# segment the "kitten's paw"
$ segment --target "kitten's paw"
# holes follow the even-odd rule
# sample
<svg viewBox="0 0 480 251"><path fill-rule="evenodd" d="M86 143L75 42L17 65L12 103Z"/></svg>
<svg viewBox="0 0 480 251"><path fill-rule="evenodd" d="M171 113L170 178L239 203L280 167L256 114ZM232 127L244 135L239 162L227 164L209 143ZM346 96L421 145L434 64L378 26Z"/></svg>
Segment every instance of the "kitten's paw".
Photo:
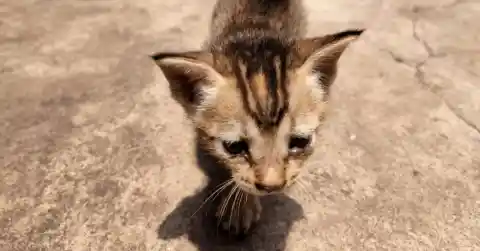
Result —
<svg viewBox="0 0 480 251"><path fill-rule="evenodd" d="M240 235L245 235L249 233L256 225L256 223L260 220L261 212L262 208L258 197L252 195L248 195L244 194L242 199L237 201L237 203L228 203L226 207L225 204L221 203L216 215L217 221L220 227L224 230L231 234Z"/></svg>

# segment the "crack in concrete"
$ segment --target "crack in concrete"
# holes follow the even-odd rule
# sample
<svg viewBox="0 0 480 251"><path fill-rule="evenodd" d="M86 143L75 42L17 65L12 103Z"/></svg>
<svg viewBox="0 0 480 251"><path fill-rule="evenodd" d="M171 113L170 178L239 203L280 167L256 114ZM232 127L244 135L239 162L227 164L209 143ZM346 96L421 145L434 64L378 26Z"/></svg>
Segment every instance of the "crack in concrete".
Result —
<svg viewBox="0 0 480 251"><path fill-rule="evenodd" d="M439 93L433 89L426 79L424 70L423 69L424 65L430 60L434 58L444 57L447 56L447 53L438 53L429 45L427 41L420 37L417 28L419 18L415 16L412 20L412 37L419 43L420 43L425 50L427 54L426 58L418 62L410 62L401 56L397 55L392 51L388 49L379 49L388 54L395 62L406 66L413 69L415 71L414 76L417 82L433 94L442 100L442 101L446 106L456 117L473 130L479 134L480 134L480 127L470 120L457 108L451 104ZM450 4L442 7L452 7L456 5L468 1L466 0L458 0Z"/></svg>
<svg viewBox="0 0 480 251"><path fill-rule="evenodd" d="M428 59L424 61L420 63L419 63L413 67L415 71L414 75L418 83L425 87L425 88L438 97L439 97L449 110L459 119L469 127L480 135L480 127L466 117L460 109L454 106L449 102L440 94L432 89L431 86L425 78L425 73L422 69L422 68Z"/></svg>
<svg viewBox="0 0 480 251"><path fill-rule="evenodd" d="M471 2L469 1L471 0L456 0L449 3L443 5L435 6L424 7L420 6L414 6L412 10L415 14L417 14L423 12L434 11L443 10L456 7L458 5Z"/></svg>
<svg viewBox="0 0 480 251"><path fill-rule="evenodd" d="M412 35L415 40L422 44L427 53L427 57L423 60L417 63L413 66L415 73L414 75L418 83L425 87L428 90L435 95L440 98L447 107L454 115L468 126L479 134L480 134L480 127L466 117L461 110L452 105L440 94L436 91L431 88L431 86L426 79L424 70L422 69L427 62L431 59L436 57L445 56L445 53L436 53L433 48L429 45L427 41L421 38L417 30L418 18L414 18L412 21L413 30ZM465 0L458 0L454 2L457 4Z"/></svg>
<svg viewBox="0 0 480 251"><path fill-rule="evenodd" d="M427 53L427 58L422 62L424 63L431 57L436 56L436 53L432 47L423 39L419 36L417 29L417 27L419 19L420 18L416 17L412 20L412 34L413 38L423 46Z"/></svg>
<svg viewBox="0 0 480 251"><path fill-rule="evenodd" d="M396 63L402 64L412 68L416 66L412 64L407 61L407 60L396 54L392 51L388 49L382 48L380 48L380 51L387 53Z"/></svg>

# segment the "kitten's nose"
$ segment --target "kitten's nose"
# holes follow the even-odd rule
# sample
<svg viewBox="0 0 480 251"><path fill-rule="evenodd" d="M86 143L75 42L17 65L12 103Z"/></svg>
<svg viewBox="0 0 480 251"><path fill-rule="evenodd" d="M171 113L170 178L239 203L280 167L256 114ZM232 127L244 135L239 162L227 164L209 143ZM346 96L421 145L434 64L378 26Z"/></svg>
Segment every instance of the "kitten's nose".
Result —
<svg viewBox="0 0 480 251"><path fill-rule="evenodd" d="M256 182L258 183L255 183L255 187L260 191L264 191L269 193L272 192L280 190L285 186L285 182L281 184L275 184L269 185L260 183Z"/></svg>

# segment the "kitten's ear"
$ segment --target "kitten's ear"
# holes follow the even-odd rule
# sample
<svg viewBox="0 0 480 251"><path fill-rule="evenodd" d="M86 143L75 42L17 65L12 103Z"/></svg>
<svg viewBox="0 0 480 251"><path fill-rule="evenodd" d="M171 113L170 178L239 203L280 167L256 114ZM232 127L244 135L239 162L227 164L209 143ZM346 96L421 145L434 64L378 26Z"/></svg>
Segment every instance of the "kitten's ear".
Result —
<svg viewBox="0 0 480 251"><path fill-rule="evenodd" d="M350 30L342 32L328 35L321 37L307 38L296 41L296 47L295 45L296 52L300 61L300 70L305 70L307 74L314 73L319 79L321 85L328 88L332 83L336 75L337 69L337 62L350 43L354 41L362 34L363 30Z"/></svg>
<svg viewBox="0 0 480 251"><path fill-rule="evenodd" d="M174 99L181 104L188 114L194 113L196 108L200 104L207 94L211 93L212 88L215 88L216 84L223 80L222 75L214 69L214 58L211 53L202 51L193 51L195 52L172 53L158 53L151 56L154 61L159 66L167 80L168 81L171 93Z"/></svg>

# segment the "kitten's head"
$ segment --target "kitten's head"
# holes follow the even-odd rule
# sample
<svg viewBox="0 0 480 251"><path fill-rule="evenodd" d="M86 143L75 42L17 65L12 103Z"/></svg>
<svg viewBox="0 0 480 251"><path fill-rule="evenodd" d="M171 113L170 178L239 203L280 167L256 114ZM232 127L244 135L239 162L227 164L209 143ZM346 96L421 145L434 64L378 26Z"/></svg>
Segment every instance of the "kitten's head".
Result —
<svg viewBox="0 0 480 251"><path fill-rule="evenodd" d="M316 139L316 133L324 116L329 88L335 78L338 59L350 43L358 38L363 31L347 31L318 38L309 38L296 41L284 42L273 39L265 39L259 42L251 41L237 41L220 51L205 51L178 53L157 53L153 58L164 74L169 83L172 95L183 107L198 129L204 136L201 143L225 164L230 170L233 179L245 192L260 195L282 190L292 184L298 176L304 163L313 152Z"/></svg>

